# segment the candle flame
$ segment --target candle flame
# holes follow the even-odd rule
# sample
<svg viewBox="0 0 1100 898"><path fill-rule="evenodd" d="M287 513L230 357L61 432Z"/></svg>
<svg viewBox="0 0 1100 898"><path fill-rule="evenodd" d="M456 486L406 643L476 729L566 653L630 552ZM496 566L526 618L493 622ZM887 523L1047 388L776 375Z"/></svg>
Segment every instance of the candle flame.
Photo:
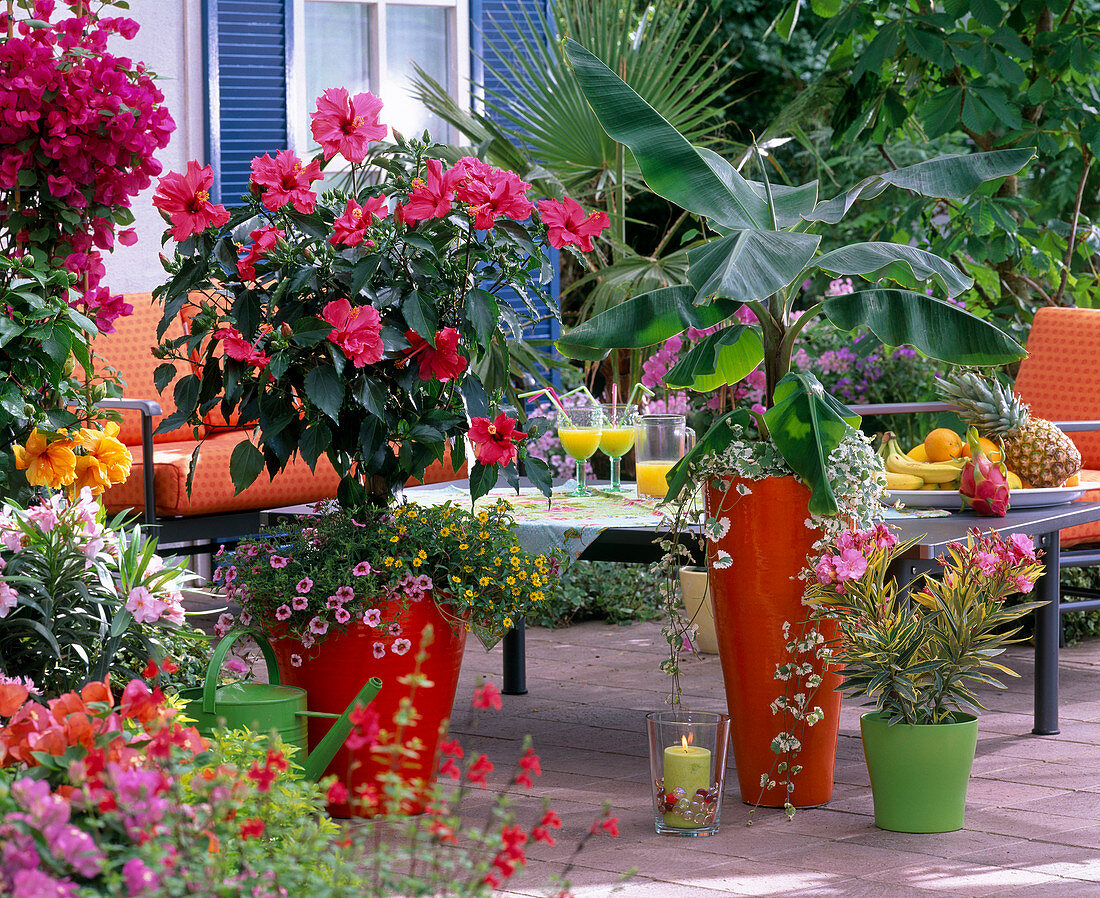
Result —
<svg viewBox="0 0 1100 898"><path fill-rule="evenodd" d="M686 750L690 743L688 736L682 736L682 747Z"/></svg>

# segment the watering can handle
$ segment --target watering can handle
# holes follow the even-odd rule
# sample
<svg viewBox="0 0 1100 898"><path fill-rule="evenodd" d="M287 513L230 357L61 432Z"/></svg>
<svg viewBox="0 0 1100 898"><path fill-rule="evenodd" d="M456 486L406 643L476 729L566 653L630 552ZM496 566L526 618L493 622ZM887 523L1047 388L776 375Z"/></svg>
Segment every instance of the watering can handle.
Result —
<svg viewBox="0 0 1100 898"><path fill-rule="evenodd" d="M234 643L243 636L252 636L259 645L267 667L269 682L273 685L280 685L280 678L275 654L267 638L262 633L246 631L239 631L226 635L217 646L209 664L204 683L202 709L205 714L213 715L215 711L215 698L218 676L225 660Z"/></svg>
<svg viewBox="0 0 1100 898"><path fill-rule="evenodd" d="M307 758L304 767L304 777L314 782L318 780L338 750L344 743L350 734L351 728L350 715L357 706L366 706L374 699L383 684L379 677L372 677L366 683Z"/></svg>

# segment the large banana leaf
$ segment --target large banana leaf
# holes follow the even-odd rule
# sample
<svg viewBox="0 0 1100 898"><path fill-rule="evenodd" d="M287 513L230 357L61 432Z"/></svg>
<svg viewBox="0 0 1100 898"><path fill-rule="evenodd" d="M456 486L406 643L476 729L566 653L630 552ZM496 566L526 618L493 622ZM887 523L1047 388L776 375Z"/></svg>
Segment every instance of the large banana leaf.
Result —
<svg viewBox="0 0 1100 898"><path fill-rule="evenodd" d="M742 229L689 252L688 277L698 292L694 302L701 303L711 296L716 295L741 302L762 300L790 284L812 259L821 240L820 236L797 232Z"/></svg>
<svg viewBox="0 0 1100 898"><path fill-rule="evenodd" d="M724 385L735 384L756 368L763 359L763 349L759 333L755 327L744 325L735 325L723 329L698 341L693 348L682 357L664 377L665 384L673 388L688 388L698 391L710 391Z"/></svg>
<svg viewBox="0 0 1100 898"><path fill-rule="evenodd" d="M774 184L770 185L776 227L782 229L790 227L802 220L815 208L818 194L818 183L816 180L800 186L790 186L782 184ZM733 165L725 159L707 148L696 147L697 151L729 188L733 189L734 180L741 177ZM761 182L751 180L747 182L760 198L766 201L768 196L768 186Z"/></svg>
<svg viewBox="0 0 1100 898"><path fill-rule="evenodd" d="M972 286L973 279L965 275L953 264L932 253L907 245L884 242L855 243L826 253L815 260L815 264L820 268L838 275L860 275L871 281L887 278L907 288L916 288L930 280L935 280L944 288L948 296L954 296Z"/></svg>
<svg viewBox="0 0 1100 898"><path fill-rule="evenodd" d="M707 217L717 224L732 228L770 228L770 214L766 203L732 167L720 177L713 168L679 132L596 56L575 41L566 38L565 49L584 94L604 129L610 137L630 148L650 189L688 210Z"/></svg>
<svg viewBox="0 0 1100 898"><path fill-rule="evenodd" d="M641 348L662 342L690 327L704 329L723 322L734 314L741 304L720 298L705 306L696 306L693 302L696 292L690 284L660 289L631 298L590 319L560 338L556 346L567 357L586 360L600 360L611 350L623 348Z"/></svg>
<svg viewBox="0 0 1100 898"><path fill-rule="evenodd" d="M842 330L849 331L861 325L866 326L884 343L895 346L905 344L913 346L925 355L951 364L983 367L1007 364L1025 357L1025 350L1014 339L995 326L972 315L956 305L924 294L892 288L874 288L869 290L826 298L823 303L824 312L831 322Z"/></svg>
<svg viewBox="0 0 1100 898"><path fill-rule="evenodd" d="M1025 148L1000 150L966 155L947 155L866 178L838 197L818 203L814 210L805 217L810 221L819 221L832 224L840 221L855 202L862 198L873 198L891 185L910 190L922 196L951 199L964 198L984 182L1016 173L1036 155L1033 150Z"/></svg>
<svg viewBox="0 0 1100 898"><path fill-rule="evenodd" d="M828 481L826 465L829 457L850 430L858 426L860 419L827 393L817 378L807 372L792 372L782 377L775 391L775 404L763 414L771 439L788 464L811 489L810 512L820 515L835 515L838 509L836 499Z"/></svg>

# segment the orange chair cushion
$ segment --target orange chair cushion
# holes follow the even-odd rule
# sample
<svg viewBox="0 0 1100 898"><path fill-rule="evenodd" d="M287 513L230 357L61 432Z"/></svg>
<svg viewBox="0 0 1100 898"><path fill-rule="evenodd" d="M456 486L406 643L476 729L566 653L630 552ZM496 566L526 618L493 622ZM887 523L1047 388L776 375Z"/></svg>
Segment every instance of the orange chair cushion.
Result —
<svg viewBox="0 0 1100 898"><path fill-rule="evenodd" d="M188 497L186 486L192 453L199 444L194 439L158 444L154 450L154 483L157 516L187 516L275 508L304 504L335 497L339 478L326 457L318 459L315 474L300 456L295 456L284 470L271 480L265 472L248 488L236 496L229 470L229 463L233 450L248 435L244 430L208 436L201 446L193 482L192 495ZM139 446L133 446L134 463L127 481L108 490L103 497L107 509L112 514L122 510L143 511L143 468ZM459 474L453 470L448 453L443 462L434 462L425 473L424 483L449 481L465 475L465 466Z"/></svg>
<svg viewBox="0 0 1100 898"><path fill-rule="evenodd" d="M1100 420L1100 309L1059 308L1045 307L1036 313L1027 343L1028 356L1021 364L1014 389L1039 417L1058 421L1081 420ZM1084 468L1100 470L1100 430L1068 434L1080 450Z"/></svg>
<svg viewBox="0 0 1100 898"><path fill-rule="evenodd" d="M97 370L101 371L107 366L117 369L124 383L124 394L126 398L158 401L166 417L176 411L170 386L162 396L154 385L154 372L163 361L154 357L152 352L157 343L156 332L161 318L162 306L154 302L150 293L126 294L123 299L134 307L133 314L115 321L115 332L95 337L92 350L102 359L97 359ZM141 446L141 414L137 411L123 411L119 439L127 445ZM193 438L192 428L184 426L163 434L156 434L153 441L158 444ZM166 337L177 337L183 334L182 324L174 322L166 333ZM160 419L153 419L155 429ZM177 364L177 371L183 373Z"/></svg>
<svg viewBox="0 0 1100 898"><path fill-rule="evenodd" d="M1063 529L1060 533L1060 542L1061 548L1068 548L1090 543L1100 542L1100 521ZM1080 481L1082 486L1096 487L1088 489L1079 501L1100 502L1100 470L1082 469L1079 473Z"/></svg>

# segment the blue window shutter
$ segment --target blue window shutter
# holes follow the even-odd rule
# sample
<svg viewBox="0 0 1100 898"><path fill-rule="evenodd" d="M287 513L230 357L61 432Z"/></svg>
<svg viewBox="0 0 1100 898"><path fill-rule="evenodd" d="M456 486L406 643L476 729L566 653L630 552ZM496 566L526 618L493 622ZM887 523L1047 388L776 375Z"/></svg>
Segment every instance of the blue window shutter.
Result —
<svg viewBox="0 0 1100 898"><path fill-rule="evenodd" d="M287 90L291 14L287 0L204 0L204 21L206 30L207 106L208 111L207 154L215 174L214 189L215 199L233 205L248 189L251 160L258 155L288 147Z"/></svg>
<svg viewBox="0 0 1100 898"><path fill-rule="evenodd" d="M504 62L514 57L511 45L515 45L519 29L527 27L527 18L534 22L548 21L547 0L470 0L471 29L471 74L474 85L483 85L486 92L507 98L515 95L508 84L496 77L496 73L508 73ZM560 335L560 324L556 318L548 314L545 318L529 326L526 332L528 338L534 340L556 340ZM560 268L558 251L550 249L554 268L554 279L547 289L555 303L560 299ZM528 315L526 307L518 296L510 292L501 293L521 315ZM555 372L554 381L560 383L560 374Z"/></svg>

